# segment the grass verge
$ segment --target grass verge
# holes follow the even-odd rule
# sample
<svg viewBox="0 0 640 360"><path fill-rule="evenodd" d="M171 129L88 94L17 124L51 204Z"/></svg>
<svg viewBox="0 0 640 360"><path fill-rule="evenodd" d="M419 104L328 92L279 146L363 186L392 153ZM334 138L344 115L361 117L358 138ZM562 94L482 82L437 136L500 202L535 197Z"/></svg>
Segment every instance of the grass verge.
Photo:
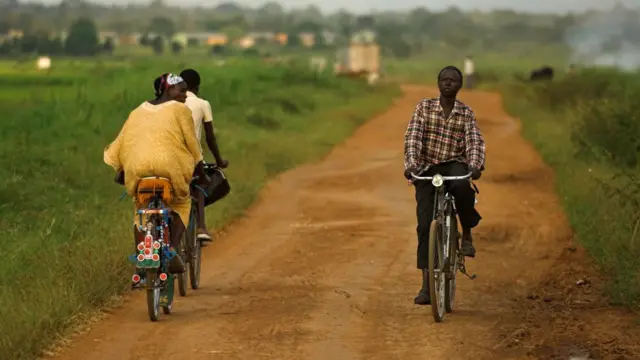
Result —
<svg viewBox="0 0 640 360"><path fill-rule="evenodd" d="M615 122L626 122L637 117L634 110L623 103L619 93L625 93L615 78L604 76L613 86L605 91L602 86L603 75L587 73L573 79L566 79L547 85L532 85L508 86L503 95L507 111L521 119L523 126L523 135L536 147L546 163L552 167L556 174L556 188L565 211L578 240L596 260L602 271L610 277L607 290L613 304L623 305L635 310L640 309L640 244L638 203L640 199L637 180L640 172L629 160L625 166L612 155L616 150L621 153L635 155L640 149L630 146L623 150L613 149L624 142L625 132L634 131L628 127L614 128ZM591 131L595 125L601 127L601 131ZM570 86L580 82L580 87ZM606 138L614 138L607 144Z"/></svg>

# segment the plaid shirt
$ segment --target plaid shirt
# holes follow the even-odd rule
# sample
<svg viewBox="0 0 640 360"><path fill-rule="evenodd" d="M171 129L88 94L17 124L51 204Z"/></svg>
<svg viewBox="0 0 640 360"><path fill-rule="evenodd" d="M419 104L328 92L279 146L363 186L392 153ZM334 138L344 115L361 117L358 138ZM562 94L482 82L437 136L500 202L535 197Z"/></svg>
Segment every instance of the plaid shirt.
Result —
<svg viewBox="0 0 640 360"><path fill-rule="evenodd" d="M405 168L413 167L423 171L426 167L453 160L461 162L480 170L484 169L485 155L485 145L484 140L477 126L474 114L471 108L460 101L456 100L454 107L448 119L445 119L444 113L439 98L423 99L416 107L407 129L404 142Z"/></svg>

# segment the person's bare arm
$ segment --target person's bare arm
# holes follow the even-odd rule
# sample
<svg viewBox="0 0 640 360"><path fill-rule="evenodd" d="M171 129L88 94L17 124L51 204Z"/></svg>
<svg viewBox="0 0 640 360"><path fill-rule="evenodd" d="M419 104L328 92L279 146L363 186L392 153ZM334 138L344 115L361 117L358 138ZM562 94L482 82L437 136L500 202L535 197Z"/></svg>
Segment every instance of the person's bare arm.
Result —
<svg viewBox="0 0 640 360"><path fill-rule="evenodd" d="M209 148L214 157L216 162L219 166L223 168L227 167L228 163L222 157L220 153L215 135L213 128L212 122L204 122L204 126L206 141Z"/></svg>
<svg viewBox="0 0 640 360"><path fill-rule="evenodd" d="M206 142L218 166L222 168L226 168L228 166L228 162L221 156L214 130L213 123L213 119L211 107L209 102L205 101L203 122L205 133Z"/></svg>

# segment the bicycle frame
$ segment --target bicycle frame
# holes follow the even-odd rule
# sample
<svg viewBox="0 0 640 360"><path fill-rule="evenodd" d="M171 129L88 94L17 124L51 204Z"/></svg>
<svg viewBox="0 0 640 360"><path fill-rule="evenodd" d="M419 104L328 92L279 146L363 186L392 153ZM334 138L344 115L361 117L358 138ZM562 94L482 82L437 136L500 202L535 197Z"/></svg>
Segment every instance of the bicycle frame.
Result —
<svg viewBox="0 0 640 360"><path fill-rule="evenodd" d="M452 216L457 216L457 211L454 197L447 191L445 191L444 185L446 181L470 179L472 174L470 171L468 174L460 176L444 176L437 174L427 177L423 177L411 174L413 179L418 180L430 180L436 189L436 193L434 197L434 211L432 221L436 221L446 235L444 237L444 248L449 250L451 239L450 223L451 219L448 213L450 210ZM472 280L476 279L476 275L468 275L464 263L464 256L458 251L457 253L459 258L453 261L457 261L457 270L464 274ZM448 258L448 252L446 249L444 257L445 262L452 260ZM456 274L447 274L452 278ZM459 243L455 245L459 248ZM458 241L457 238L452 241ZM477 188L474 190L477 192ZM477 203L477 198L475 202Z"/></svg>

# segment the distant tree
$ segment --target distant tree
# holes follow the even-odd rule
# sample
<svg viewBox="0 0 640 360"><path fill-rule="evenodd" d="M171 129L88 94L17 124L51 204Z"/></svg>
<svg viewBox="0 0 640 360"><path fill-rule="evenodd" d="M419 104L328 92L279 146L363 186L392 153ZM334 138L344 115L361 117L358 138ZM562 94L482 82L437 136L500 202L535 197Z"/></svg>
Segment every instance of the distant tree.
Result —
<svg viewBox="0 0 640 360"><path fill-rule="evenodd" d="M12 27L10 22L5 20L1 21L0 22L0 34L7 34L11 28Z"/></svg>
<svg viewBox="0 0 640 360"><path fill-rule="evenodd" d="M38 47L38 42L39 40L37 36L32 34L28 34L24 36L21 39L20 44L21 42L20 51L23 53L28 53L26 54L34 53L37 51Z"/></svg>
<svg viewBox="0 0 640 360"><path fill-rule="evenodd" d="M164 47L165 45L164 38L160 36L156 36L152 41L151 39L151 44L150 44L154 52L155 53L159 55L164 53Z"/></svg>
<svg viewBox="0 0 640 360"><path fill-rule="evenodd" d="M65 42L65 52L70 55L75 56L90 56L95 55L98 49L99 41L98 32L95 23L90 18L80 18L72 24Z"/></svg>
<svg viewBox="0 0 640 360"><path fill-rule="evenodd" d="M149 31L153 33L162 35L168 38L172 37L176 32L176 28L174 22L170 19L166 17L161 16L159 17L154 17L151 21L149 27Z"/></svg>
<svg viewBox="0 0 640 360"><path fill-rule="evenodd" d="M363 15L365 16L360 16L356 18L356 25L357 29L361 30L362 29L369 29L373 28L375 22L373 16L367 15Z"/></svg>
<svg viewBox="0 0 640 360"><path fill-rule="evenodd" d="M190 47L198 47L200 45L200 41L196 38L188 38L187 41L187 46Z"/></svg>
<svg viewBox="0 0 640 360"><path fill-rule="evenodd" d="M8 56L14 53L15 48L14 44L10 41L8 40L3 41L5 42L0 43L0 56Z"/></svg>
<svg viewBox="0 0 640 360"><path fill-rule="evenodd" d="M324 35L325 34L321 31L319 31L314 33L314 48L318 49L322 49L327 47L327 44Z"/></svg>
<svg viewBox="0 0 640 360"><path fill-rule="evenodd" d="M389 49L393 55L399 58L409 58L412 54L412 46L404 39L400 38L389 44Z"/></svg>
<svg viewBox="0 0 640 360"><path fill-rule="evenodd" d="M19 1L17 0L0 0L0 9L2 8L6 8L11 9L9 10L16 9L19 5Z"/></svg>
<svg viewBox="0 0 640 360"><path fill-rule="evenodd" d="M60 55L64 53L64 44L61 38L57 37L48 40L45 44L46 44L44 48L38 50L39 53L43 54L56 55Z"/></svg>
<svg viewBox="0 0 640 360"><path fill-rule="evenodd" d="M322 31L323 26L320 24L318 20L314 20L316 21L304 21L298 24L295 28L297 32L308 32L313 33L317 32Z"/></svg>
<svg viewBox="0 0 640 360"><path fill-rule="evenodd" d="M174 54L178 54L183 51L183 46L181 43L174 41L171 44L171 49Z"/></svg>
<svg viewBox="0 0 640 360"><path fill-rule="evenodd" d="M224 53L226 48L225 47L224 45L213 45L211 49L211 53L215 55L219 55Z"/></svg>
<svg viewBox="0 0 640 360"><path fill-rule="evenodd" d="M115 43L113 39L114 38L108 37L110 38L107 38L102 46L102 50L106 53L108 54L112 54L114 52L115 48Z"/></svg>
<svg viewBox="0 0 640 360"><path fill-rule="evenodd" d="M139 41L140 45L145 47L147 46L151 46L151 44L152 42L148 33L146 33L142 35Z"/></svg>
<svg viewBox="0 0 640 360"><path fill-rule="evenodd" d="M288 34L287 35L287 46L290 47L294 48L302 46L301 45L301 41L298 33L290 33Z"/></svg>

